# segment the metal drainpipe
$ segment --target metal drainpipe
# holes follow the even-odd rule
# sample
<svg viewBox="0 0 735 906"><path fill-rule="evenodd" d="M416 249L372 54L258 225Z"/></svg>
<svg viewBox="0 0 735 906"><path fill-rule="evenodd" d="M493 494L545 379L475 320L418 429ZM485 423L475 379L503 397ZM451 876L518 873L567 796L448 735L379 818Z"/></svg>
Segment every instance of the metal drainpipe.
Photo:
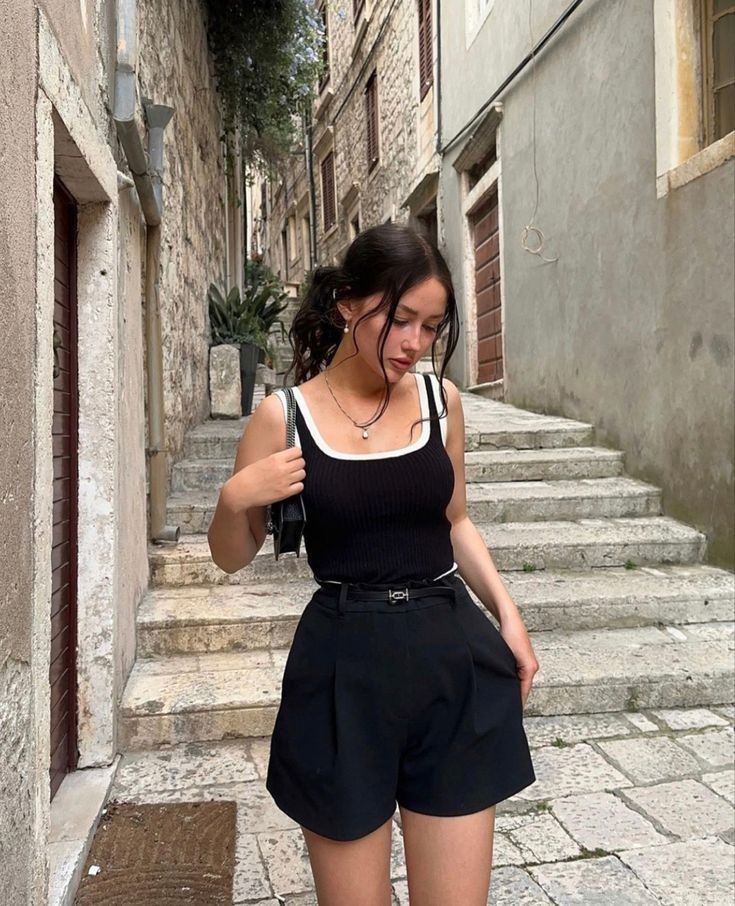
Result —
<svg viewBox="0 0 735 906"><path fill-rule="evenodd" d="M117 41L113 116L118 136L134 181L146 225L145 338L146 344L148 417L150 476L150 535L152 541L179 541L180 526L166 524L167 469L164 436L162 344L159 302L159 278L162 212L163 208L161 175L163 159L163 130L174 112L173 108L143 100L149 132L149 151L147 156L135 120L137 49L137 0L118 0L116 11Z"/></svg>

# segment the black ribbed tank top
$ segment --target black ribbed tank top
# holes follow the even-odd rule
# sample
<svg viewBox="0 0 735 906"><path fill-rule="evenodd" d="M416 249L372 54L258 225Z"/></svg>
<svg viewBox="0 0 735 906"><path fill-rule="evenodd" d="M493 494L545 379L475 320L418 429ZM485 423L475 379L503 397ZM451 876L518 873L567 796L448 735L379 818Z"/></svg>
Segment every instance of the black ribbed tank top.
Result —
<svg viewBox="0 0 735 906"><path fill-rule="evenodd" d="M391 584L411 579L435 579L456 569L450 537L451 524L445 514L454 490L454 470L443 440L446 435L446 413L439 422L439 383L435 375L415 374L423 418L433 418L420 424L421 433L415 442L396 450L373 453L346 453L333 450L322 437L299 387L294 387L296 402L296 445L301 447L306 473L302 492L306 517L304 540L308 563L317 581L340 581ZM277 390L286 412L285 391Z"/></svg>

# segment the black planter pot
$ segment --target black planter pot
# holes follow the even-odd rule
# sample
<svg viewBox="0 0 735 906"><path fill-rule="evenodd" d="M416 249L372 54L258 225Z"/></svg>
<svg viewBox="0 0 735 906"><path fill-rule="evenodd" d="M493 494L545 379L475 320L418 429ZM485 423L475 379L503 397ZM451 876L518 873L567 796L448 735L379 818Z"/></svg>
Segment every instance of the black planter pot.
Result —
<svg viewBox="0 0 735 906"><path fill-rule="evenodd" d="M256 345L249 342L241 342L240 347L241 396L241 405L242 415L251 415L252 407L257 363L260 361L259 353L264 352Z"/></svg>

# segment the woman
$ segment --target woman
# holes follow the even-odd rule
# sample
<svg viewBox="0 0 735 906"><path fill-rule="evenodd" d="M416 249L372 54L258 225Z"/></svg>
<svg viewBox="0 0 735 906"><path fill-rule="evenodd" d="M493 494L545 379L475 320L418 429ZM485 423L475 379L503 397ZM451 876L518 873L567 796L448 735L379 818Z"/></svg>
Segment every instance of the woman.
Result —
<svg viewBox="0 0 735 906"><path fill-rule="evenodd" d="M320 906L390 906L391 819L399 802L411 906L486 904L489 888L496 803L536 781L522 721L523 711L538 665L522 620L466 510L464 463L465 431L460 395L442 373L457 344L458 323L452 279L444 259L432 244L409 227L388 223L364 231L352 242L341 267L317 267L290 331L294 352L297 446L286 450L285 401L282 389L264 399L253 414L238 449L233 475L223 486L208 537L214 561L229 573L250 563L265 540L266 504L303 492L306 520L304 539L309 565L319 585L299 620L284 670L281 701L272 736L266 786L277 805L303 828ZM448 327L448 346L440 377L408 372ZM458 572L500 623L501 632L479 611Z"/></svg>

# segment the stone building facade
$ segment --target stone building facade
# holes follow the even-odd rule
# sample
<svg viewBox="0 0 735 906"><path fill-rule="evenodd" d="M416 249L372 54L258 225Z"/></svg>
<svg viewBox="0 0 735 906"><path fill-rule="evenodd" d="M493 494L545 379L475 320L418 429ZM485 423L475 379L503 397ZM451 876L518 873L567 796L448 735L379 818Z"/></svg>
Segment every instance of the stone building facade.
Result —
<svg viewBox="0 0 735 906"><path fill-rule="evenodd" d="M264 181L258 215L262 230L264 258L283 281L294 286L296 292L313 264L338 264L356 234L366 227L388 221L412 224L439 245L437 206L439 159L436 153L436 101L433 78L435 31L430 28L431 4L414 0L329 0L319 5L326 20L328 69L312 112L311 137L306 136L279 174ZM373 84L377 131L372 148L369 133L369 89ZM430 63L421 84L420 54L424 51ZM305 154L310 154L313 186L309 179ZM378 158L371 166L370 151ZM424 21L429 27L424 40Z"/></svg>
<svg viewBox="0 0 735 906"><path fill-rule="evenodd" d="M327 4L329 73L313 111L315 213L310 210L306 170L298 156L266 189L266 252L285 280L302 281L310 218L315 216L316 263L336 263L358 230L389 219L427 222L453 273L463 335L446 373L460 386L522 407L595 423L602 441L627 452L627 469L643 480L664 488L666 513L707 533L713 563L733 567L735 516L722 502L734 499L733 424L735 252L734 222L735 138L732 121L732 4L695 0L586 0L580 4L526 0L376 0L372 3L331 0ZM379 163L368 173L365 86L376 71ZM335 224L325 226L321 166L334 153ZM420 22L429 14L431 89L422 97Z"/></svg>
<svg viewBox="0 0 735 906"><path fill-rule="evenodd" d="M162 337L164 445L167 475L178 456L186 429L208 416L208 349L206 295L208 284L240 281L242 232L237 196L228 190L220 138L222 125L201 0L76 0L16 0L2 3L0 106L0 281L3 287L0 320L5 349L0 372L0 403L3 422L0 462L0 887L7 906L44 903L50 875L54 897L69 888L85 843L85 830L55 836L55 814L83 802L88 832L116 757L116 707L135 654L134 613L148 585L147 465L149 454L147 381L146 254L151 228L115 123L116 95L126 69L133 82L133 122L143 149L151 139L147 103L174 109L163 133L161 240L157 292Z"/></svg>

